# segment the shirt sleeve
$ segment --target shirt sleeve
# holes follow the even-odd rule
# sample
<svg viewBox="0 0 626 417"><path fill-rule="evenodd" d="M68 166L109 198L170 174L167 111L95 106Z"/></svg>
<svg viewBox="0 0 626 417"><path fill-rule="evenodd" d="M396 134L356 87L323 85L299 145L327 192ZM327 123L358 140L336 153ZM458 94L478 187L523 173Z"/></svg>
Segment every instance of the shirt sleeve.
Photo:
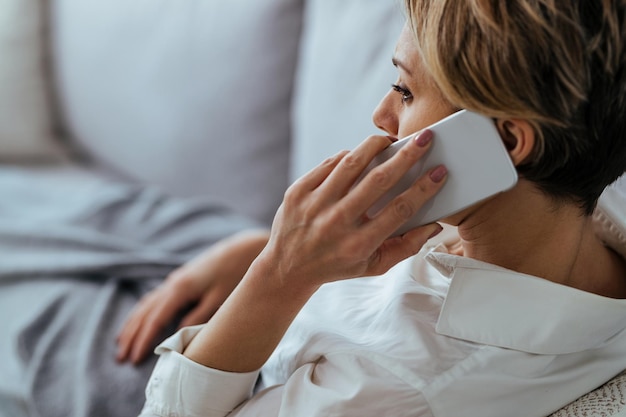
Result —
<svg viewBox="0 0 626 417"><path fill-rule="evenodd" d="M160 357L153 371L146 388L146 401L139 417L165 416L206 417L219 417L226 416L241 403L250 397L258 376L259 372L239 373L226 372L206 367L191 360L182 355L183 350L201 329L201 325L182 329L159 345L155 351Z"/></svg>
<svg viewBox="0 0 626 417"><path fill-rule="evenodd" d="M167 416L212 417L224 416L235 417L319 417L333 415L357 416L382 415L421 417L432 417L428 403L414 384L402 378L400 374L372 358L352 352L327 354L314 362L304 364L293 372L285 384L273 386L251 395L259 373L229 373L205 367L184 357L181 352L202 326L182 330L161 344L156 351L161 355L146 389L146 402L140 417Z"/></svg>

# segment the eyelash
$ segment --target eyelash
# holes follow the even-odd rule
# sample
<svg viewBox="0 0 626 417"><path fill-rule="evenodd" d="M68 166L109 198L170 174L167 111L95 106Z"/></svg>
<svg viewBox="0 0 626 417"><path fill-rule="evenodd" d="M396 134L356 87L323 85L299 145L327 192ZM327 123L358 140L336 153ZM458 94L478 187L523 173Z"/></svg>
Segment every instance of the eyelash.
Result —
<svg viewBox="0 0 626 417"><path fill-rule="evenodd" d="M400 94L402 98L402 102L405 103L409 101L413 96L411 92L407 89L397 84L392 84L391 86L394 91Z"/></svg>

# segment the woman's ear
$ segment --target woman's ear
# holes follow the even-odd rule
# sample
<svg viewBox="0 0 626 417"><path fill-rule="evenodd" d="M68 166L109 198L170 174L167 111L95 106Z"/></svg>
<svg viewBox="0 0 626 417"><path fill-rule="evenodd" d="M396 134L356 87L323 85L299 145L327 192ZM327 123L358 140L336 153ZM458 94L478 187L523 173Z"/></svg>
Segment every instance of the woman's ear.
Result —
<svg viewBox="0 0 626 417"><path fill-rule="evenodd" d="M533 128L527 121L520 119L498 119L496 123L498 130L508 152L515 166L517 166L527 161L531 156L535 147L536 136Z"/></svg>

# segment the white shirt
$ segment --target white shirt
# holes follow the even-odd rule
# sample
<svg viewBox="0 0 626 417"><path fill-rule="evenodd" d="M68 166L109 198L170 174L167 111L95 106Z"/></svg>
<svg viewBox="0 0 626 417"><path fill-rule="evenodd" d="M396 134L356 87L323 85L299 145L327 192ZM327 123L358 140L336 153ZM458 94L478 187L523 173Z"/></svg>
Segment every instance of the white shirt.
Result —
<svg viewBox="0 0 626 417"><path fill-rule="evenodd" d="M440 249L426 248L415 257L398 265L384 276L350 280L324 285L306 304L261 372L262 382L254 391L258 373L236 374L205 368L179 354L198 331L199 327L183 329L157 347L157 353L161 356L146 390L147 401L141 416L281 416L290 417L313 416L441 416L461 417L545 416L606 381L626 367L626 301L603 297L471 259L448 254Z"/></svg>

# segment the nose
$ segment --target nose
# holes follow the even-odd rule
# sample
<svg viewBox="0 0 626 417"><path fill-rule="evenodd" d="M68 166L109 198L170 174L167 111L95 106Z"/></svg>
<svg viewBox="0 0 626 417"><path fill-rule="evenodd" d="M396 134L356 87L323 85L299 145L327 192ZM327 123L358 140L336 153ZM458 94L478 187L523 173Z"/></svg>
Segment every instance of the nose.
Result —
<svg viewBox="0 0 626 417"><path fill-rule="evenodd" d="M374 111L372 116L373 122L378 128L393 136L397 136L398 132L398 119L396 110L394 105L393 98L395 98L390 90L383 98Z"/></svg>

